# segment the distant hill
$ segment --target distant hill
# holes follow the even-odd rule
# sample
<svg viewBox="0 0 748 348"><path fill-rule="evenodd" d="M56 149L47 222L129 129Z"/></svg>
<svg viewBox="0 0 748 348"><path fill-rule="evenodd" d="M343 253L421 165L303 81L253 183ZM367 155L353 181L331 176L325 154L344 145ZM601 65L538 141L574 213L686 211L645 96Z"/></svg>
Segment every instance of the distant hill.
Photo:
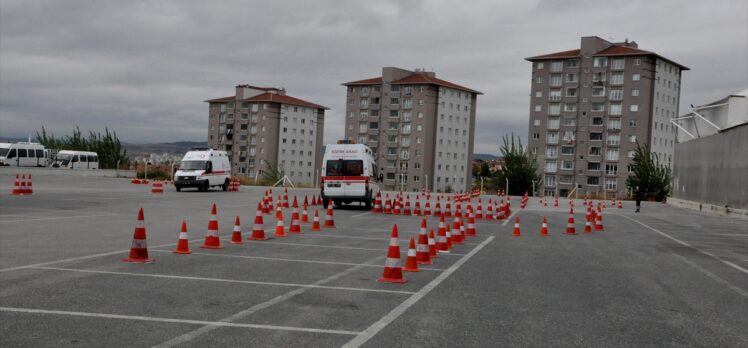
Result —
<svg viewBox="0 0 748 348"><path fill-rule="evenodd" d="M474 154L474 160L493 160L500 159L501 157L489 154Z"/></svg>
<svg viewBox="0 0 748 348"><path fill-rule="evenodd" d="M162 154L164 153L176 155L181 155L188 151L189 149L197 147L207 147L207 142L179 141L181 142L163 143L137 144L130 144L126 143L122 145L126 149L129 156L144 156L152 153L157 154Z"/></svg>

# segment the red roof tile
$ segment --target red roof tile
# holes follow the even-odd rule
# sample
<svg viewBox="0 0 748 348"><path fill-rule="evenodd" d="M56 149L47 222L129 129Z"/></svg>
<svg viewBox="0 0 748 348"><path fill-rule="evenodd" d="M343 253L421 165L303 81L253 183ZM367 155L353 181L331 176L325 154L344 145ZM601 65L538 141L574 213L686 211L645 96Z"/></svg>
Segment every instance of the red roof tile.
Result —
<svg viewBox="0 0 748 348"><path fill-rule="evenodd" d="M341 84L344 85L365 85L380 84L384 83L382 77L376 77L374 78L367 79L361 80L348 82Z"/></svg>
<svg viewBox="0 0 748 348"><path fill-rule="evenodd" d="M580 54L581 50L580 49L576 49L574 50L564 51L547 54L533 57L525 58L527 60L539 60L559 58L569 58L578 57Z"/></svg>
<svg viewBox="0 0 748 348"><path fill-rule="evenodd" d="M655 53L645 50L641 50L637 48L622 46L612 46L605 49L594 54L594 55L599 56L622 55L649 55Z"/></svg>
<svg viewBox="0 0 748 348"><path fill-rule="evenodd" d="M296 98L286 95L282 95L274 93L264 93L259 95L245 99L242 101L255 102L267 102L278 103L301 106L306 107L329 110L327 107L316 104Z"/></svg>
<svg viewBox="0 0 748 348"><path fill-rule="evenodd" d="M413 74L411 75L399 80L391 82L391 84L432 84L450 88L458 89L472 93L479 94L483 94L482 92L478 91L462 86L456 84L448 81L428 76L424 74Z"/></svg>
<svg viewBox="0 0 748 348"><path fill-rule="evenodd" d="M230 102L235 100L237 98L234 96L230 96L226 97L218 98L214 99L204 101L209 103L213 102L217 103L226 102Z"/></svg>

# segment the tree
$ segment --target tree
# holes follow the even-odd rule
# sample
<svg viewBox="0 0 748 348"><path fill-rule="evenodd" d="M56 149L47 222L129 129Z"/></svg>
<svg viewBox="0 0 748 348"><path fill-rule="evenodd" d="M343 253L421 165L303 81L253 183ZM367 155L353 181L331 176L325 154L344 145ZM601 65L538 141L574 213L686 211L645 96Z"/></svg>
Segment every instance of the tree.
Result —
<svg viewBox="0 0 748 348"><path fill-rule="evenodd" d="M263 160L265 164L265 168L262 172L263 179L267 185L272 185L281 180L285 175L285 173L282 166L278 165L279 166L273 166L270 162Z"/></svg>
<svg viewBox="0 0 748 348"><path fill-rule="evenodd" d="M668 166L659 164L659 157L656 153L652 153L648 145L641 145L637 142L637 146L633 160L633 175L629 176L626 181L627 186L630 190L634 191L638 185L644 193L645 198L653 198L658 201L662 201L670 194L671 190L672 175L671 170Z"/></svg>
<svg viewBox="0 0 748 348"><path fill-rule="evenodd" d="M103 169L109 169L116 168L118 163L122 166L129 166L129 160L126 149L123 148L115 132L112 132L106 127L104 134L97 132L89 131L88 137L83 136L78 125L73 131L72 135L66 135L65 137L57 138L51 134L47 134L45 127L43 126L40 134L37 130L37 141L49 149L60 150L92 151L97 153L99 161L99 167Z"/></svg>
<svg viewBox="0 0 748 348"><path fill-rule="evenodd" d="M489 166L487 162L483 162L480 167L480 172L479 176L482 177L487 178L491 176L491 174Z"/></svg>
<svg viewBox="0 0 748 348"><path fill-rule="evenodd" d="M515 142L515 137L512 133L510 138L507 134L503 138L503 144L500 148L504 161L502 169L498 171L494 179L495 186L501 188L505 188L507 178L509 182L509 188L507 194L512 195L521 195L532 190L533 182L539 182L539 177L537 174L538 165L535 157L529 151L528 147L523 146L519 137Z"/></svg>

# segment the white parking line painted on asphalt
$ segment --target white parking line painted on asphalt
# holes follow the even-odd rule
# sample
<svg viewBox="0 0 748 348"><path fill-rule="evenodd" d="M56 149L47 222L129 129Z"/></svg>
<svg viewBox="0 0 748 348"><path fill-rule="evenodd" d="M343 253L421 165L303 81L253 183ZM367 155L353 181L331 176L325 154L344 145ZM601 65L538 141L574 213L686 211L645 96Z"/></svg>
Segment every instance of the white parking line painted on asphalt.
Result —
<svg viewBox="0 0 748 348"><path fill-rule="evenodd" d="M509 217L507 217L505 221L500 225L505 226L511 221L511 220L513 216L514 216L519 212L516 210L512 212Z"/></svg>
<svg viewBox="0 0 748 348"><path fill-rule="evenodd" d="M264 302L260 303L220 320L220 322L234 322L260 311L304 293L310 288L299 288L286 293ZM218 327L207 325L179 336L162 343L154 346L154 348L165 348L177 345L190 341L199 336L209 332ZM355 266L315 282L312 284L321 285L336 280L344 276L354 272L362 268L362 266ZM379 256L369 260L364 264L372 264L382 260L385 256Z"/></svg>
<svg viewBox="0 0 748 348"><path fill-rule="evenodd" d="M355 250L374 251L378 251L383 253L387 253L387 248L367 248L359 247L343 246L327 245L323 245L300 243L273 242L267 241L262 241L261 244L268 244L285 245L303 247L314 247L323 248L342 249ZM407 253L407 249L401 249L401 253ZM459 254L451 254L454 255L461 255Z"/></svg>
<svg viewBox="0 0 748 348"><path fill-rule="evenodd" d="M316 237L341 238L342 239L358 239L362 240L383 241L389 241L391 238L367 237L356 236L340 235L331 235L316 233L306 233L298 236L305 237L311 236ZM420 232L409 232L399 231L399 234L402 234L412 236L418 236ZM408 238L397 240L401 243L406 244L410 243ZM464 242L465 245L476 245L479 243Z"/></svg>
<svg viewBox="0 0 748 348"><path fill-rule="evenodd" d="M743 273L748 274L748 270L731 262L718 257L711 253L707 252L688 243L674 237L637 220L624 215L614 214L635 222L661 235L678 243L682 245L690 248L700 253L711 257Z"/></svg>
<svg viewBox="0 0 748 348"><path fill-rule="evenodd" d="M30 314L41 314L101 318L108 319L129 320L174 323L179 324L206 325L218 327L224 327L245 328L275 330L292 331L347 335L354 335L359 334L359 332L343 330L336 330L296 327L253 324L246 324L217 321L210 321L170 318L141 316L123 315L103 313L51 310L24 308L4 307L0 307L0 311Z"/></svg>
<svg viewBox="0 0 748 348"><path fill-rule="evenodd" d="M707 270L698 265L690 260L689 260L682 256L672 252L670 253L703 273L710 278L728 287L732 290L744 297L748 297L748 291L742 289L734 285L726 280Z"/></svg>
<svg viewBox="0 0 748 348"><path fill-rule="evenodd" d="M365 343L388 325L395 320L412 306L425 296L453 273L479 251L486 245L492 241L495 237L491 236L460 259L454 264L426 285L420 290L407 299L379 320L366 329L344 345L345 348L358 347Z"/></svg>
<svg viewBox="0 0 748 348"><path fill-rule="evenodd" d="M0 223L11 223L20 222L41 221L54 220L69 219L86 218L105 217L109 217L119 215L114 213L107 213L105 214L84 215L72 216L46 217L42 218L17 219L13 220L0 220Z"/></svg>
<svg viewBox="0 0 748 348"><path fill-rule="evenodd" d="M350 216L352 218L356 218L362 216L364 216L372 213L369 211L364 213L363 213Z"/></svg>
<svg viewBox="0 0 748 348"><path fill-rule="evenodd" d="M192 252L191 255L195 255L219 257L232 258L252 259L272 261L293 262L298 263L323 264L353 266L371 267L382 268L382 266L378 265L355 263L340 262L328 261L293 259L269 257L253 256L243 255L221 254L202 253L198 252ZM444 269L429 268L419 267L420 270L433 271L444 271ZM149 251L167 253L172 253L172 250L166 250L152 249Z"/></svg>
<svg viewBox="0 0 748 348"><path fill-rule="evenodd" d="M170 279L189 280L216 282L274 286L290 287L311 288L367 292L407 294L413 294L413 292L392 290L372 289L363 288L343 287L328 286L308 284L269 282L242 280L218 278L210 278L186 276L169 275L163 274L152 274L129 272L106 271L55 267L43 267L35 267L32 269L52 270L83 273L104 274L143 277Z"/></svg>

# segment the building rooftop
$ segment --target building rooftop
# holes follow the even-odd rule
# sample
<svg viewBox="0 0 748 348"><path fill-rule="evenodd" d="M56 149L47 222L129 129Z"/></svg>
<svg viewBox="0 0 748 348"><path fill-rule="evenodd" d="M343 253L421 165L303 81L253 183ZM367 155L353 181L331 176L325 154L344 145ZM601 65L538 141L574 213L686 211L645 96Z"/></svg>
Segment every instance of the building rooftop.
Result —
<svg viewBox="0 0 748 348"><path fill-rule="evenodd" d="M465 87L448 81L436 78L420 72L415 72L410 75L398 80L390 82L393 84L397 84L401 85L408 84L431 84L451 88L482 95L482 92ZM348 82L341 84L345 86L364 85L374 85L383 83L383 77L375 77L367 79Z"/></svg>
<svg viewBox="0 0 748 348"><path fill-rule="evenodd" d="M258 102L265 102L286 104L312 108L329 110L329 108L324 106L286 95L277 93L280 89L274 88L258 87L248 86L255 89L257 89L269 91L259 95L244 99L238 100L236 96L229 96L207 100L204 102L213 103L223 103L235 101ZM248 85L242 85L242 87L246 87Z"/></svg>
<svg viewBox="0 0 748 348"><path fill-rule="evenodd" d="M608 42L607 40L599 39L611 45L593 54L593 56L626 56L630 55L634 56L638 55L649 56L654 56L667 61L678 66L683 70L690 70L689 68L683 65L666 58L654 52L643 50L630 46L629 42L615 43ZM545 60L567 58L574 58L581 57L581 49L575 49L573 50L563 51L551 53L525 58L526 60L531 61ZM634 42L633 45L637 45Z"/></svg>

